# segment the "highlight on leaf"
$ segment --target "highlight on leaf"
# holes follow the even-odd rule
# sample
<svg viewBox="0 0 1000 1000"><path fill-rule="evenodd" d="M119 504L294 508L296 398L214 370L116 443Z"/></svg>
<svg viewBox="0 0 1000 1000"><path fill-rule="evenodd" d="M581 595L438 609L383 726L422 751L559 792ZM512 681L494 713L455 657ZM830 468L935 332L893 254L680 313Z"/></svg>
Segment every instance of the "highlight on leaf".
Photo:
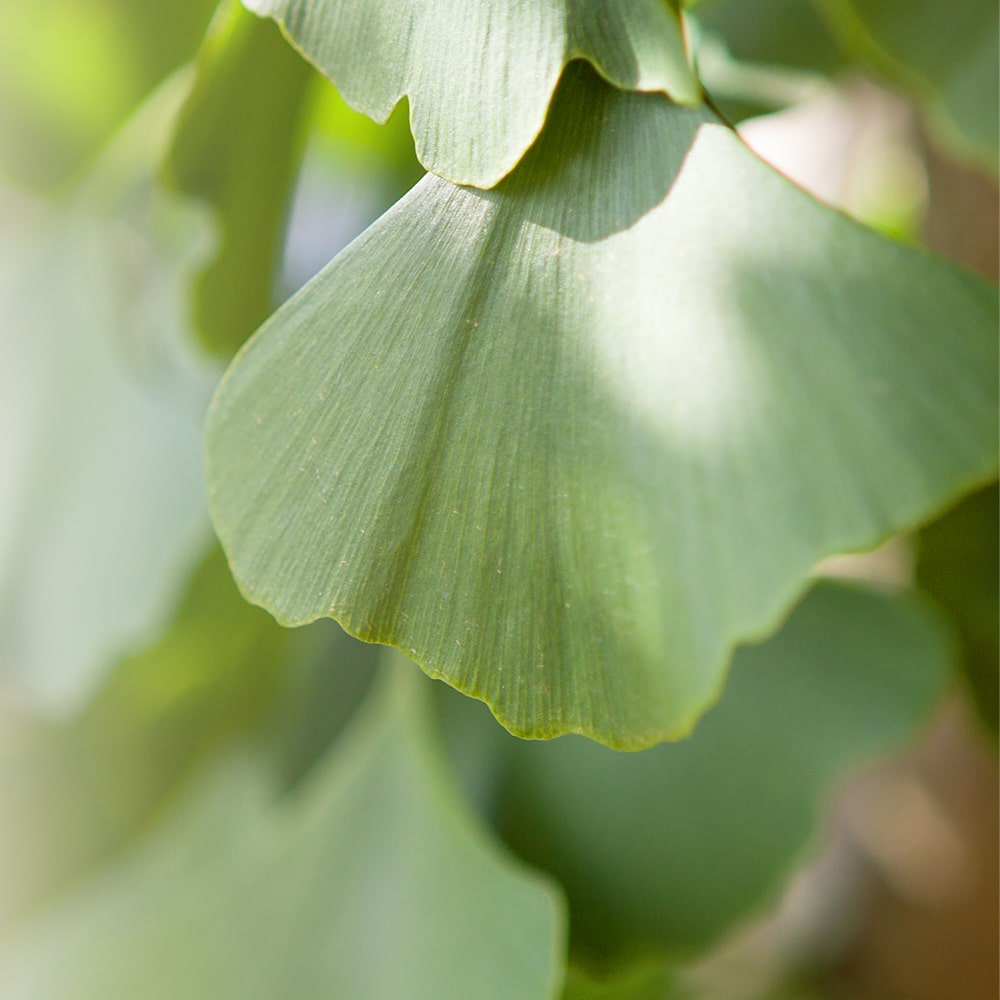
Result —
<svg viewBox="0 0 1000 1000"><path fill-rule="evenodd" d="M244 594L290 625L332 615L359 638L396 645L431 674L484 701L511 732L537 738L578 731L615 747L635 748L684 735L717 696L734 645L771 631L803 589L811 566L824 555L868 547L927 518L996 469L996 294L989 284L940 259L885 239L820 204L764 165L706 108L683 109L660 94L625 93L609 86L583 63L567 70L542 136L515 171L494 190L480 192L429 175L267 322L236 359L215 396L208 423L208 476L212 517Z"/></svg>

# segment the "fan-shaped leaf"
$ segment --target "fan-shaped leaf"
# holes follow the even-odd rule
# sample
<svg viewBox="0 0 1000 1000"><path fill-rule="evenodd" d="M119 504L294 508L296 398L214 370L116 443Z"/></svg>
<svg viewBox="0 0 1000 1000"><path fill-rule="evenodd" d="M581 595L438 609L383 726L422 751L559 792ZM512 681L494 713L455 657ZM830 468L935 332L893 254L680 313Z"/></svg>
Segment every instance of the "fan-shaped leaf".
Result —
<svg viewBox="0 0 1000 1000"><path fill-rule="evenodd" d="M178 1000L274 1000L277 996L305 1000L510 1000L550 1000L558 995L561 976L561 905L550 884L498 852L482 835L450 787L428 731L420 679L405 669L379 695L293 801L278 802L262 822L241 831L237 822L229 824L230 842L206 852L206 835L220 826L213 787L186 819L187 834L170 833L144 855L113 870L77 898L8 945L0 957L0 991L7 1000Z"/></svg>
<svg viewBox="0 0 1000 1000"><path fill-rule="evenodd" d="M249 10L276 18L297 46L335 83L350 105L383 122L403 95L409 96L418 156L428 170L455 182L490 188L509 172L536 138L564 64L577 56L589 60L613 83L625 89L664 91L680 102L697 103L701 96L688 64L677 12L662 0L366 0L243 0Z"/></svg>
<svg viewBox="0 0 1000 1000"><path fill-rule="evenodd" d="M683 110L660 95L622 94L579 66L559 92L546 133L515 173L493 192L463 189L429 176L272 318L236 359L214 400L208 427L210 503L218 530L244 592L291 625L329 614L362 638L398 645L430 673L487 702L512 732L541 737L577 730L617 746L638 747L683 734L716 695L733 644L770 629L802 589L809 567L825 554L868 546L928 515L995 468L996 292L982 280L919 251L890 242L819 204L766 167L704 109Z"/></svg>

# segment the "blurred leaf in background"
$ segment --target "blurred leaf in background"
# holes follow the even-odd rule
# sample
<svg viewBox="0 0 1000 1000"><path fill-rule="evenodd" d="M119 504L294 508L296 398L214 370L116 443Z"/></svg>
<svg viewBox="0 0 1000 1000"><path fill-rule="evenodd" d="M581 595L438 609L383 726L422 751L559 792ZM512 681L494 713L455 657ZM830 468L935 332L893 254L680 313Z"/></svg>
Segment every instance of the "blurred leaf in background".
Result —
<svg viewBox="0 0 1000 1000"><path fill-rule="evenodd" d="M638 964L608 976L596 977L576 966L570 966L562 1000L674 1000L673 978L667 967L663 963L649 962Z"/></svg>
<svg viewBox="0 0 1000 1000"><path fill-rule="evenodd" d="M170 618L189 573L206 550L210 539L202 475L202 419L219 368L194 347L189 318L190 285L211 244L211 227L197 206L156 186L154 167L184 87L180 78L164 88L66 197L45 204L9 189L0 190L6 223L0 236L0 352L0 629L0 682L51 712L72 712L82 707L116 660L150 643Z"/></svg>
<svg viewBox="0 0 1000 1000"><path fill-rule="evenodd" d="M562 906L551 884L510 859L484 836L454 791L428 723L425 683L409 664L402 663L389 670L367 706L327 757L292 797L275 802L256 824L242 813L220 818L215 787L210 783L172 826L21 934L10 937L0 957L0 991L6 1000L99 1000L140 996L147 1000L271 1000L282 995L302 1000L468 1000L551 1000L562 982ZM211 852L202 847L220 822L230 835ZM230 793L228 780L222 792L239 806L247 797Z"/></svg>
<svg viewBox="0 0 1000 1000"><path fill-rule="evenodd" d="M682 958L698 954L758 908L771 903L816 832L827 796L852 769L912 738L927 721L948 679L952 659L947 634L937 617L918 600L830 581L818 583L771 639L738 650L723 698L687 740L631 754L618 753L574 735L543 744L498 736L483 709L455 696L444 697L444 718L454 757L491 759L490 796L480 801L506 840L525 860L555 876L569 895L573 953L600 967L651 954ZM482 763L472 779L483 783Z"/></svg>
<svg viewBox="0 0 1000 1000"><path fill-rule="evenodd" d="M33 911L49 904L139 835L198 762L254 723L279 691L279 664L288 657L289 634L239 597L220 552L216 548L195 573L173 624L156 645L118 665L89 707L65 721L49 721L5 704L0 715L0 938Z"/></svg>
<svg viewBox="0 0 1000 1000"><path fill-rule="evenodd" d="M997 174L1000 109L997 50L1000 45L1000 13L991 0L790 0L704 0L692 6L699 67L708 91L720 99L724 112L736 119L780 107L815 92L819 76L835 79L863 68L909 94L924 112L939 142L958 156Z"/></svg>
<svg viewBox="0 0 1000 1000"><path fill-rule="evenodd" d="M997 55L1000 45L1000 8L991 0L865 0L815 0L847 52L908 91L926 111L941 143L996 173L1000 140L1000 64Z"/></svg>

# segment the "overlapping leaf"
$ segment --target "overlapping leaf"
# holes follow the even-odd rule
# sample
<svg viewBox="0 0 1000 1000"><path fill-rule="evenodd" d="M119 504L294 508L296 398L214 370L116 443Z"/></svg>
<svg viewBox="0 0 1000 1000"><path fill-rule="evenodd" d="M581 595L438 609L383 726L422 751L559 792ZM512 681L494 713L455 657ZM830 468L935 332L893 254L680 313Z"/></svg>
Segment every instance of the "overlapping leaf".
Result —
<svg viewBox="0 0 1000 1000"><path fill-rule="evenodd" d="M163 92L95 168L72 198L57 206L33 204L1 191L5 223L0 248L0 350L4 358L0 371L0 677L57 711L76 707L117 659L149 642L164 622L209 538L201 468L201 419L217 370L192 350L186 309L188 285L208 246L206 221L186 203L154 186L152 161L179 95L176 88Z"/></svg>
<svg viewBox="0 0 1000 1000"><path fill-rule="evenodd" d="M291 625L333 615L354 635L399 646L432 674L485 701L512 732L537 737L577 730L616 746L639 747L683 734L716 695L733 644L770 628L798 594L810 565L825 554L864 547L925 517L994 469L997 295L988 284L940 260L877 236L816 202L762 164L705 110L683 110L662 96L619 93L579 65L557 95L550 126L518 170L493 192L460 188L429 176L270 320L237 358L215 398L208 426L210 505L224 546L246 595Z"/></svg>
<svg viewBox="0 0 1000 1000"><path fill-rule="evenodd" d="M688 66L679 17L665 0L368 0L243 0L249 10L276 18L297 46L336 84L350 105L378 120L385 120L402 95L410 98L412 127L421 163L429 170L452 181L490 188L509 172L536 138L563 67L576 56L590 60L610 81L623 88L646 91L661 90L683 103L697 103L701 96Z"/></svg>
<svg viewBox="0 0 1000 1000"><path fill-rule="evenodd" d="M282 995L302 1000L465 1000L472 995L480 1000L550 1000L557 995L561 977L561 903L546 882L497 852L465 813L447 781L429 735L417 677L405 670L378 697L333 756L314 773L296 801L279 803L248 831L220 816L212 786L184 823L137 859L110 872L91 889L8 945L0 957L0 991L7 1000L106 1000L111 997L147 1000L271 1000ZM231 837L219 844L220 819Z"/></svg>

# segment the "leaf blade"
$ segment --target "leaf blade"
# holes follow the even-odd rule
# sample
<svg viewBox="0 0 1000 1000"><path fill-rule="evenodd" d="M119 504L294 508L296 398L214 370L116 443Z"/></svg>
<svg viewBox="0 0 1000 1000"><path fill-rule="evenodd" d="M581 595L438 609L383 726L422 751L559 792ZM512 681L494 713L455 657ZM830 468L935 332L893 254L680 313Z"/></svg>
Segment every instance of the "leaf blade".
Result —
<svg viewBox="0 0 1000 1000"><path fill-rule="evenodd" d="M351 106L382 122L403 96L409 97L418 157L427 169L454 182L489 188L507 174L537 137L562 68L573 58L587 58L618 86L643 90L663 90L681 102L698 103L701 96L687 63L679 16L659 0L615 0L599 4L591 0L518 0L501 4L486 0L470 3L445 0L416 4L406 0L387 0L361 5L335 0L244 0L253 12L275 18L295 44L333 81Z"/></svg>
<svg viewBox="0 0 1000 1000"><path fill-rule="evenodd" d="M535 738L580 731L615 746L636 748L684 734L717 693L732 646L769 630L802 590L810 566L825 554L869 546L929 515L995 468L996 295L985 282L929 255L891 243L820 205L757 161L730 130L654 95L622 94L580 68L557 99L552 129L499 189L484 193L428 177L265 325L231 366L209 411L208 464L212 517L246 595L291 625L329 614L360 638L396 645L432 674L485 701L510 731Z"/></svg>

